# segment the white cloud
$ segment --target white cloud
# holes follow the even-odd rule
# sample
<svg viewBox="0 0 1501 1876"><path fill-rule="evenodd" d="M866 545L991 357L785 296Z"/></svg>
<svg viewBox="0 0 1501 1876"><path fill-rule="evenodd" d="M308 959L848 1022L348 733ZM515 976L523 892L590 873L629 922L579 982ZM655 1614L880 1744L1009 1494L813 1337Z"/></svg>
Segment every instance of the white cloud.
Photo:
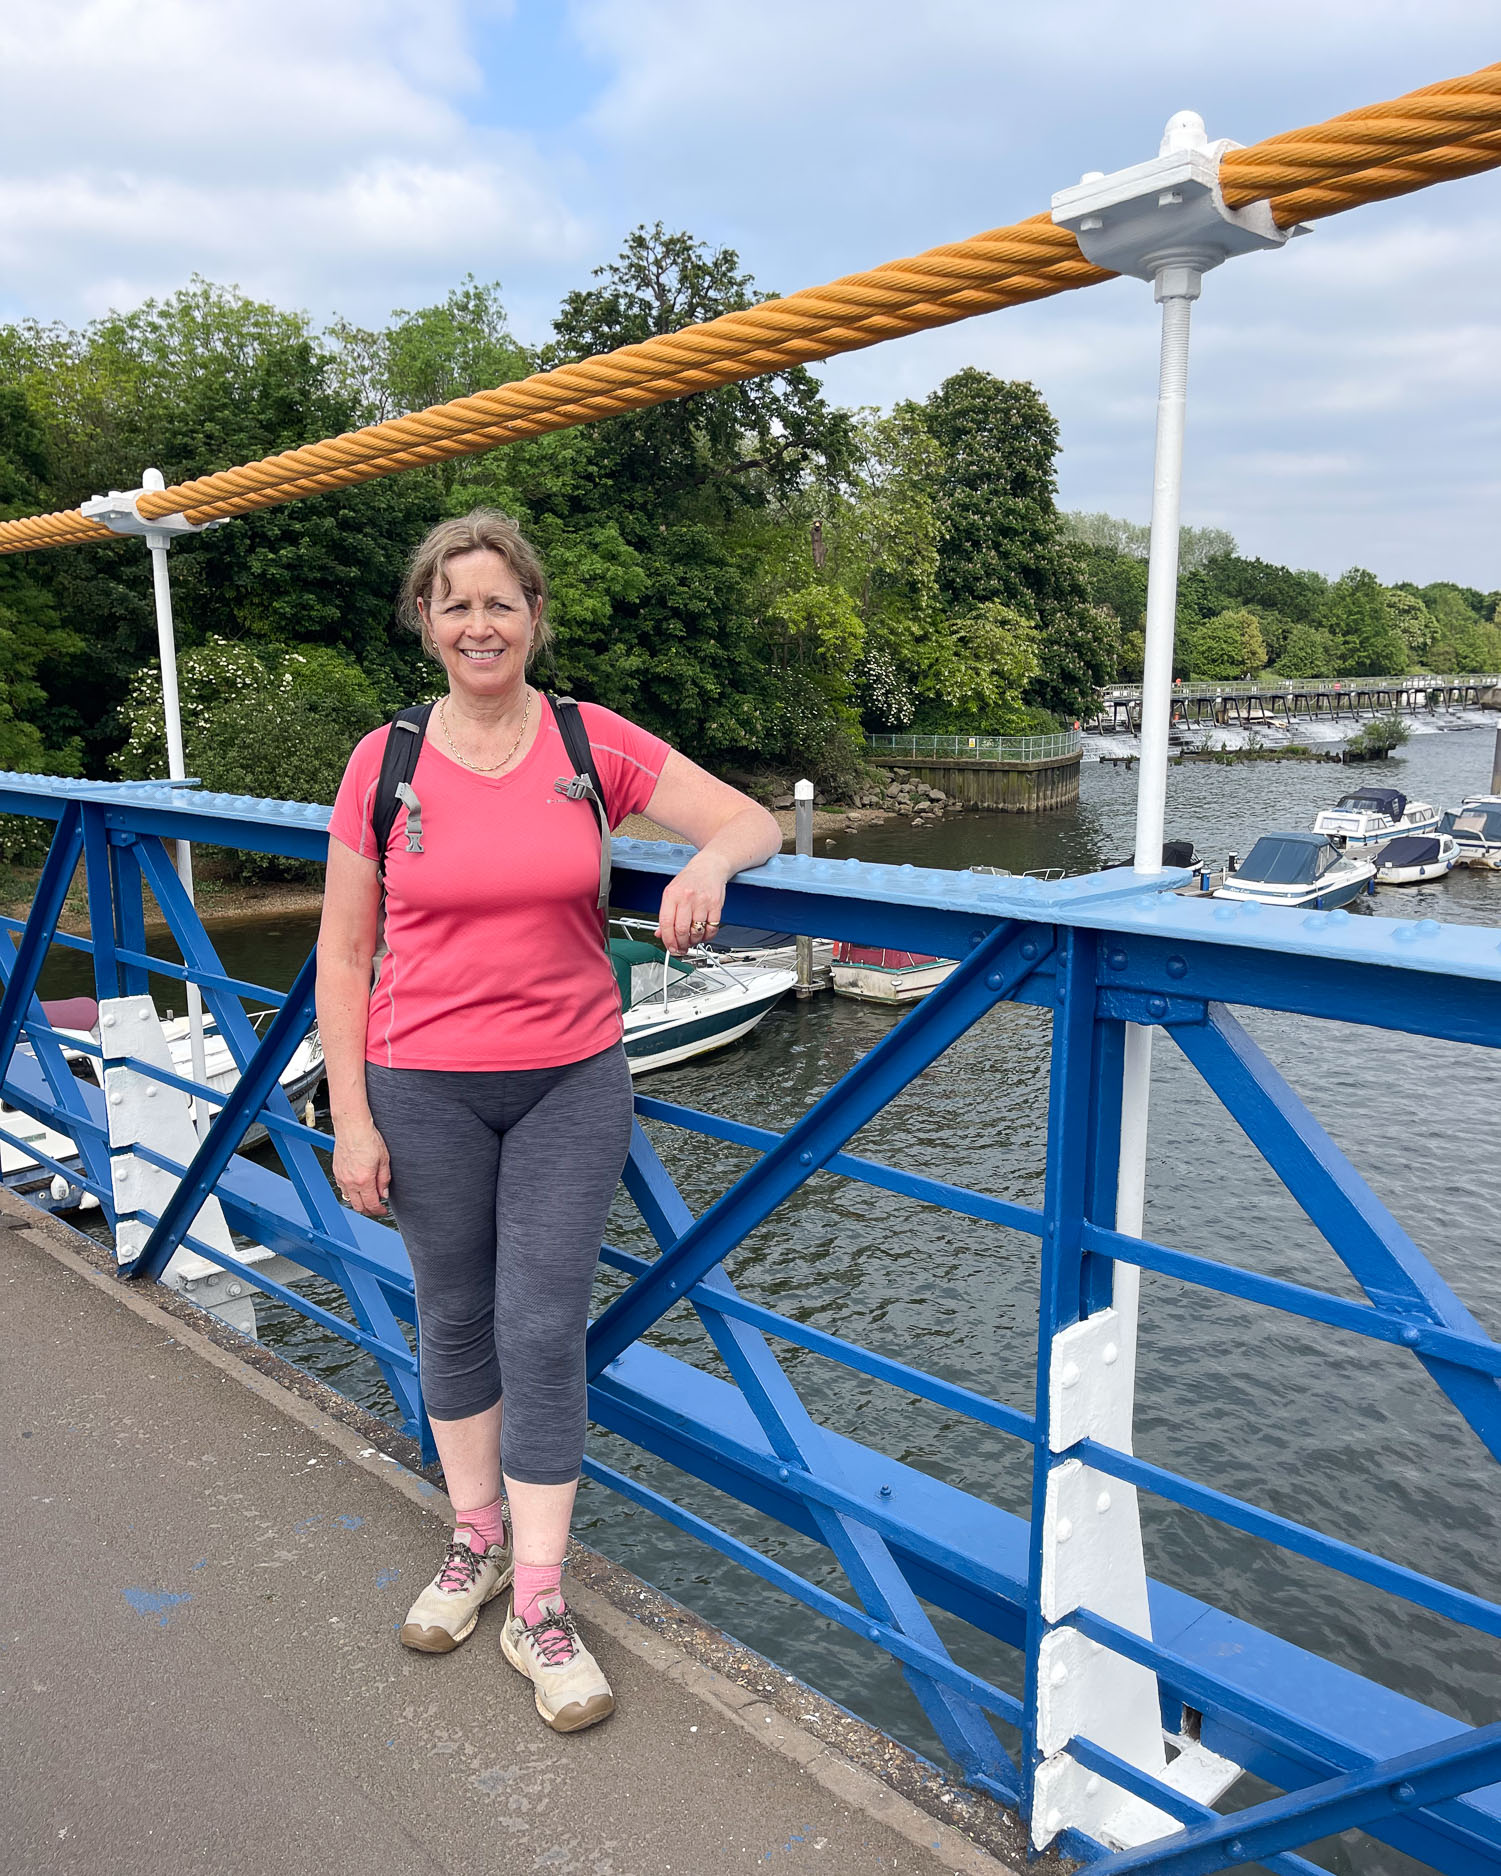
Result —
<svg viewBox="0 0 1501 1876"><path fill-rule="evenodd" d="M463 7L450 0L410 8L387 0L323 0L316 8L281 0L90 0L76 8L25 0L0 14L0 293L25 283L24 310L74 318L178 286L194 270L325 313L335 305L375 317L474 270L491 276L577 256L584 229L526 137L470 125L461 107L482 86Z"/></svg>

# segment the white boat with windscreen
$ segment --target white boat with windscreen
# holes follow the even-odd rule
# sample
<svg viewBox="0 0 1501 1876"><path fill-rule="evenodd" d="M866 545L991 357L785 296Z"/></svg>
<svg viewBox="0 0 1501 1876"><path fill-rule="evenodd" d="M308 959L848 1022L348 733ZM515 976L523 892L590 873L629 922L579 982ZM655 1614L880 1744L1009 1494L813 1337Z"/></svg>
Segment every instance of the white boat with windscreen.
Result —
<svg viewBox="0 0 1501 1876"><path fill-rule="evenodd" d="M1501 869L1501 795L1489 794L1464 798L1459 809L1446 812L1442 817L1440 831L1453 837L1456 845L1456 865Z"/></svg>
<svg viewBox="0 0 1501 1876"><path fill-rule="evenodd" d="M1366 785L1342 795L1334 807L1320 811L1314 822L1314 832L1326 835L1338 845L1348 849L1375 848L1401 834L1431 834L1439 827L1440 811L1429 804L1410 800L1399 790L1384 786Z"/></svg>
<svg viewBox="0 0 1501 1876"><path fill-rule="evenodd" d="M1458 851L1457 844L1451 835L1442 832L1429 835L1403 835L1391 841L1377 852L1377 883L1381 885L1403 885L1421 883L1445 876L1455 865Z"/></svg>
<svg viewBox="0 0 1501 1876"><path fill-rule="evenodd" d="M1246 857L1231 870L1212 896L1220 899L1246 901L1298 909L1326 910L1343 906L1371 888L1376 874L1376 861L1368 855L1344 852L1323 834L1293 831L1268 833L1259 838Z"/></svg>
<svg viewBox="0 0 1501 1876"><path fill-rule="evenodd" d="M749 1034L797 980L796 968L710 963L706 952L695 952L687 958L672 957L656 945L638 939L611 935L608 946L622 1003L625 1051L632 1075L679 1063L724 1047ZM635 921L616 921L629 928Z"/></svg>

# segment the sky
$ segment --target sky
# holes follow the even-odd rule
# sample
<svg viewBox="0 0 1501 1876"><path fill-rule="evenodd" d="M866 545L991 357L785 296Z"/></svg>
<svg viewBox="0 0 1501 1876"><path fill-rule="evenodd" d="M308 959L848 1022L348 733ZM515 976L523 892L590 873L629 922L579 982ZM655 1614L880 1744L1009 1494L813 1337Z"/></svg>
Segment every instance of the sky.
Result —
<svg viewBox="0 0 1501 1876"><path fill-rule="evenodd" d="M761 286L784 293L1033 214L1088 169L1112 170L1152 157L1172 112L1200 110L1211 134L1245 143L1501 59L1501 0L1259 0L1259 5L1098 0L335 0L8 0L0 13L0 319L78 322L176 289L195 272L326 320L338 313L368 324L438 299L466 273L500 282L517 336L540 342L558 302L644 221L733 247ZM1501 171L1335 217L1280 251L1237 259L1209 276L1194 316L1184 519L1231 530L1246 553L1330 573L1363 564L1383 578L1501 586ZM967 364L1036 383L1060 420L1060 502L1144 521L1149 510L1158 320L1148 285L1122 280L831 361L820 375L839 402L880 406L926 393Z"/></svg>

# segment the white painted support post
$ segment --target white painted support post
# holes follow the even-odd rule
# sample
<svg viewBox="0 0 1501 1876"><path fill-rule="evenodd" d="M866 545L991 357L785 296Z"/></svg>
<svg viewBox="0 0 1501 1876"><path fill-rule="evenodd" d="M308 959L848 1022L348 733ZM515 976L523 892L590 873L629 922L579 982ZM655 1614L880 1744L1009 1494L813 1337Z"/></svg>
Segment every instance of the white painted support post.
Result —
<svg viewBox="0 0 1501 1876"><path fill-rule="evenodd" d="M182 731L168 560L169 532L150 528L144 535L151 559L168 756L168 779L182 781L187 773ZM203 1004L199 985L190 981L185 985L188 1017L192 1078L201 1085L207 1081L203 1023ZM180 839L176 844L176 869L190 900L194 898L193 868L190 843ZM205 1136L211 1117L206 1103L199 1099L194 1105L198 1138ZM166 487L162 472L150 467L143 472L142 490L158 490Z"/></svg>
<svg viewBox="0 0 1501 1876"><path fill-rule="evenodd" d="M1048 1474L1042 1538L1041 1614L1046 1625L1037 1663L1037 1753L1031 1824L1033 1846L1043 1849L1064 1829L1075 1828L1112 1847L1134 1847L1180 1828L1170 1816L1084 1769L1066 1750L1070 1739L1083 1736L1151 1776L1207 1804L1230 1786L1240 1768L1179 1737L1179 1755L1168 1766L1156 1676L1085 1637L1067 1619L1082 1607L1148 1638L1151 1629L1136 1490L1063 1454L1087 1437L1124 1453L1132 1450L1139 1288L1138 1268L1116 1262L1112 1307L1059 1331L1049 1352L1049 1448L1060 1457ZM1087 259L1153 283L1162 318L1140 740L1134 871L1145 880L1162 872L1175 625L1190 313L1204 273L1234 254L1281 246L1287 238L1264 203L1229 210L1219 190L1217 165L1228 143L1208 144L1201 118L1187 111L1170 120L1157 158L1108 177L1095 172L1053 198L1053 220L1074 230ZM1115 1227L1131 1237L1143 1235L1152 1028L1127 1024Z"/></svg>
<svg viewBox="0 0 1501 1876"><path fill-rule="evenodd" d="M811 857L814 799L815 789L811 780L801 779L794 786L795 851L798 856ZM802 1000L813 995L813 943L811 937L799 935L796 940L797 997Z"/></svg>

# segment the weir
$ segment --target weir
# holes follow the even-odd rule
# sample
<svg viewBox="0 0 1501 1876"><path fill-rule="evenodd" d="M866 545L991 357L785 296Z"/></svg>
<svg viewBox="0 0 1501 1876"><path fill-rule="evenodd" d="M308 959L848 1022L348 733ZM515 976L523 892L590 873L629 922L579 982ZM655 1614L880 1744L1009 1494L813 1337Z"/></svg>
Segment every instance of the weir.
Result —
<svg viewBox="0 0 1501 1876"><path fill-rule="evenodd" d="M1029 1818L1033 1840L1116 1867L1168 1867L1199 1843L1205 1869L1251 1860L1292 1868L1283 1851L1350 1824L1445 1871L1496 1867L1501 1853L1501 1728L1472 1729L1142 1574L1134 1495L1145 1491L1491 1637L1501 1636L1501 1606L1142 1459L1116 1434L1133 1385L1115 1305L1118 1268L1148 1271L1405 1352L1451 1400L1483 1465L1501 1456L1501 1352L1259 1049L1236 1011L1285 1011L1491 1047L1501 1045L1501 934L1485 928L1210 904L1125 870L1050 883L785 856L733 882L726 916L743 923L961 958L961 966L781 1135L643 1095L625 1182L659 1249L647 1260L606 1244L601 1256L633 1279L589 1332L593 1420L756 1512L827 1545L849 1582L837 1596L640 1481L591 1458L589 1474L894 1658L966 1780ZM276 1079L311 1021L312 958L285 995L226 977L164 843L180 839L316 860L325 854L327 809L147 785L0 777L0 811L46 817L56 828L31 915L0 954L3 1100L77 1140L87 1184L115 1229L122 1276L161 1277L182 1245L376 1357L411 1432L432 1452L416 1387L411 1276L398 1234L343 1208L323 1171L331 1138L292 1116ZM995 1399L980 1375L960 1386L741 1297L732 1277L755 1229L815 1177L863 1183L1034 1239L1041 1271L1034 1398ZM1188 1059L1359 1284L1360 1302L1116 1230L1126 1025L1161 1031ZM1012 1000L1052 1013L1047 1162L1043 1204L957 1186L852 1151L858 1130L994 1008ZM1031 1456L1030 1521L901 1464L809 1415L776 1359L776 1344L797 1346L1014 1437ZM152 976L195 980L242 1076L192 1157L160 1149L149 1126L121 1127L122 1095L144 1082L180 1114L193 1085L137 1054L127 1035ZM90 953L101 1011L103 1086L72 1075L34 991L52 944ZM753 1166L694 1217L640 1122L752 1148ZM650 914L684 850L617 839L615 902ZM695 1310L730 1378L695 1367L643 1339L680 1302ZM1003 1686L939 1637L931 1609L1015 1650L1017 1678ZM59 908L82 859L95 939L58 933ZM1285 1794L1220 1820L1209 1807L1247 1772ZM155 959L145 946L143 888L164 912L186 964ZM339 1284L353 1324L301 1297L288 1264ZM233 1231L287 1260L275 1277L205 1227L210 1203ZM235 1151L257 1117L276 1143L279 1173ZM278 1008L259 1039L243 1014L248 997ZM921 1275L921 1210L914 1235L914 1284Z"/></svg>
<svg viewBox="0 0 1501 1876"><path fill-rule="evenodd" d="M1501 1604L1133 1453L1140 1273L1367 1343L1419 1368L1453 1408L1448 1431L1481 1466L1501 1458L1501 1350L1260 1049L1239 1013L1278 1012L1494 1049L1501 1044L1501 932L1432 921L1285 912L1178 895L1188 876L1161 865L1191 311L1207 274L1230 258L1279 249L1310 220L1501 165L1501 66L1242 148L1178 113L1153 160L1061 190L1046 214L475 395L172 486L158 474L65 512L0 521L0 554L138 536L152 552L169 725L174 707L167 545L226 519L1127 275L1151 284L1162 318L1135 867L1053 882L782 856L732 882L724 913L735 923L959 960L951 975L781 1132L641 1095L625 1181L656 1254L603 1244L602 1260L629 1279L588 1332L593 1421L730 1501L822 1545L846 1581L837 1594L660 1488L590 1457L590 1475L894 1660L962 1779L1023 1818L1031 1845L1091 1861L1099 1871L1203 1872L1246 1863L1305 1873L1299 1848L1350 1828L1457 1876L1501 1863L1501 1723L1472 1727L1146 1573L1137 1501L1143 1493L1494 1641ZM227 975L193 903L188 849L200 843L319 862L326 856L327 808L195 791L174 744L169 782L128 785L0 775L0 811L54 824L31 912L0 948L0 1096L77 1145L78 1158L41 1162L96 1198L112 1231L121 1278L204 1283L204 1270L273 1298L377 1361L405 1430L431 1458L413 1350L412 1272L398 1234L343 1207L324 1170L331 1137L294 1116L278 1078L313 1021L314 958L284 993ZM1036 1244L1035 1384L1030 1399L1000 1399L982 1375L943 1378L742 1295L733 1279L759 1227L816 1180L852 1181L913 1203L913 1291L923 1282L923 1210L934 1207ZM1287 1279L1143 1235L1152 1048L1176 1049L1341 1262L1350 1293ZM1029 1004L1050 1016L1047 1140L1040 1199L956 1184L855 1151L860 1130L1005 1003ZM793 1346L1012 1439L1031 1472L1028 1517L919 1471L811 1415L776 1354ZM185 1103L212 1091L162 1064L149 992L160 977L188 987L195 1065L203 1062L199 996L240 1073L209 1126L191 1127ZM36 991L53 945L89 953L99 1006L98 1039L68 1045L98 1072L76 1076ZM751 1151L753 1162L696 1215L658 1153L663 1130ZM652 914L685 849L616 840L613 900L621 911ZM714 1355L700 1368L651 1340L676 1308L694 1311ZM92 938L59 932L64 899L82 863ZM148 890L183 955L180 966L147 951ZM299 1292L305 1272L339 1286L352 1321ZM268 1134L280 1172L240 1150L252 1125ZM245 1002L275 1010L258 1030Z"/></svg>

